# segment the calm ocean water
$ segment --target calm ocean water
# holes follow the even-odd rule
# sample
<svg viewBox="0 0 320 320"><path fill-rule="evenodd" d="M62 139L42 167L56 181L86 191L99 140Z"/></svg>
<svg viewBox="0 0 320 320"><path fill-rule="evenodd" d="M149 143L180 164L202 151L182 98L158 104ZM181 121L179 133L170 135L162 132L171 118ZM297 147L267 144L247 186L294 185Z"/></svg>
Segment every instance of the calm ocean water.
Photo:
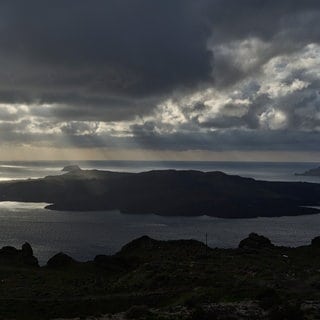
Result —
<svg viewBox="0 0 320 320"><path fill-rule="evenodd" d="M154 215L129 215L116 212L56 212L43 209L46 204L32 204L5 202L0 203L0 246L11 245L19 247L26 241L30 242L34 248L35 254L43 265L55 252L63 251L77 259L84 261L92 258L97 254L112 254L119 250L121 246L135 238L146 234L157 239L197 239L203 241L207 232L209 245L213 247L235 247L242 238L253 231L266 235L277 245L296 246L308 244L312 238L320 234L320 215L293 217L246 219L227 220L208 217L162 217ZM193 169L205 171L221 170L227 173L234 174L266 180L291 181L306 181L320 183L320 178L302 177L293 176L295 172L301 172L320 165L316 163L254 163L232 162L165 162L92 161L88 162L76 162L84 169L94 168L108 170L138 172L147 170L172 168L177 169ZM61 168L68 163L64 162L12 162L8 163L0 162L0 180L32 178L61 173Z"/></svg>

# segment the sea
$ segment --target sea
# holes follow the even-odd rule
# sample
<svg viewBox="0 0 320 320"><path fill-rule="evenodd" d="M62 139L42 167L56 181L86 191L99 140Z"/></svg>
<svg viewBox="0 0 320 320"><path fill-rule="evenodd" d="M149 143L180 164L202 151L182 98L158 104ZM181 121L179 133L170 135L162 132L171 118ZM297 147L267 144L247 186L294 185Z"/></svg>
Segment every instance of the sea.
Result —
<svg viewBox="0 0 320 320"><path fill-rule="evenodd" d="M164 217L155 215L123 214L117 211L82 212L53 211L43 208L48 204L40 203L0 202L0 247L9 245L19 248L26 241L32 245L34 252L41 265L45 265L49 258L61 251L80 261L92 260L97 254L113 254L120 250L123 245L136 238L146 235L156 239L166 240L181 239L196 239L204 242L207 234L209 247L232 248L237 246L240 240L247 236L251 232L256 232L270 238L274 244L294 247L309 244L313 237L320 235L320 215L313 215L290 217L243 219L223 219L206 216L194 217ZM41 178L45 176L63 174L62 169L65 165L76 164L83 169L94 169L127 172L139 172L153 170L173 169L180 170L221 171L230 174L270 181L298 181L320 183L320 177L307 177L294 175L310 169L318 167L320 163L248 162L154 161L78 161L71 162L59 161L48 161L26 162L0 162L0 181Z"/></svg>

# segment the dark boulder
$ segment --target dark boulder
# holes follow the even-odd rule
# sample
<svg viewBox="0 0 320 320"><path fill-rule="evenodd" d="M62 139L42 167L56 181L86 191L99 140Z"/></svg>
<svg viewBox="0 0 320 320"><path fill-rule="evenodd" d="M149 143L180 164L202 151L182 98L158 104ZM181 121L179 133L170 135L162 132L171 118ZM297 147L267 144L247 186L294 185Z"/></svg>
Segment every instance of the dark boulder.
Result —
<svg viewBox="0 0 320 320"><path fill-rule="evenodd" d="M6 246L1 249L0 250L0 265L21 266L38 266L38 260L33 255L33 251L31 246L27 243L25 243L22 247L21 251L11 246Z"/></svg>
<svg viewBox="0 0 320 320"><path fill-rule="evenodd" d="M5 257L9 258L10 257L14 257L18 255L19 254L19 250L11 246L6 246L0 249L0 257L6 258Z"/></svg>
<svg viewBox="0 0 320 320"><path fill-rule="evenodd" d="M22 255L27 257L29 256L33 256L33 250L31 246L28 242L27 242L23 244L22 247Z"/></svg>
<svg viewBox="0 0 320 320"><path fill-rule="evenodd" d="M38 266L38 262L37 258L35 258L33 254L33 250L31 246L28 242L27 242L22 245L21 253L24 264L31 266Z"/></svg>
<svg viewBox="0 0 320 320"><path fill-rule="evenodd" d="M311 242L311 244L313 247L317 247L320 248L320 236L316 236L318 237L313 238Z"/></svg>
<svg viewBox="0 0 320 320"><path fill-rule="evenodd" d="M270 248L274 247L274 246L271 241L267 238L261 235L259 235L255 233L251 233L248 237L239 242L239 248L246 249L255 249Z"/></svg>
<svg viewBox="0 0 320 320"><path fill-rule="evenodd" d="M56 268L66 267L74 265L76 262L73 258L62 252L60 252L49 259L47 263L47 267Z"/></svg>

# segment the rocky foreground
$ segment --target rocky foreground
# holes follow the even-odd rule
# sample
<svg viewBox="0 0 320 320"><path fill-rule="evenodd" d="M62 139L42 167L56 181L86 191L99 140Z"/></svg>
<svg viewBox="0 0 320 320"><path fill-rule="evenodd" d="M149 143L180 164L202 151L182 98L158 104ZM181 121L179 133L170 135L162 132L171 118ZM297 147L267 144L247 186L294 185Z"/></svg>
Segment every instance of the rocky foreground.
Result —
<svg viewBox="0 0 320 320"><path fill-rule="evenodd" d="M29 244L24 244L22 248L5 247L0 250L0 319L115 319L171 319L192 320L219 319L320 319L320 237L313 239L310 245L296 248L275 247L269 239L253 233L239 243L239 247L235 249L212 249L195 240L160 241L144 236L129 243L113 256L97 255L93 261L79 262L64 253L59 253L50 259L45 266L40 267Z"/></svg>

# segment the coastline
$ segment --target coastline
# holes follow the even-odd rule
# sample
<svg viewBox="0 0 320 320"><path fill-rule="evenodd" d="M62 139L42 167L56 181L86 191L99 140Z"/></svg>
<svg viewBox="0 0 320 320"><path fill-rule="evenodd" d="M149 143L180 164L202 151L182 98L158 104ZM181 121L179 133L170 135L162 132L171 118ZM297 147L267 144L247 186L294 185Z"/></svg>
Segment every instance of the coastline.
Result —
<svg viewBox="0 0 320 320"><path fill-rule="evenodd" d="M126 243L145 234L158 240L193 239L204 241L206 232L208 236L208 244L212 247L227 248L235 248L243 237L253 230L272 239L276 245L295 247L307 245L310 239L319 234L320 215L313 215L278 217L265 217L249 219L224 219L207 216L189 217L180 217L174 216L170 217L155 215L123 214L118 211L79 212L55 211L32 207L21 207L18 202L16 207L2 207L0 202L0 232L2 236L0 240L0 247L7 245L18 246L25 241L32 243L34 250L42 265L57 251L63 251L80 261L92 260L94 256L102 252L109 254L115 254Z"/></svg>

